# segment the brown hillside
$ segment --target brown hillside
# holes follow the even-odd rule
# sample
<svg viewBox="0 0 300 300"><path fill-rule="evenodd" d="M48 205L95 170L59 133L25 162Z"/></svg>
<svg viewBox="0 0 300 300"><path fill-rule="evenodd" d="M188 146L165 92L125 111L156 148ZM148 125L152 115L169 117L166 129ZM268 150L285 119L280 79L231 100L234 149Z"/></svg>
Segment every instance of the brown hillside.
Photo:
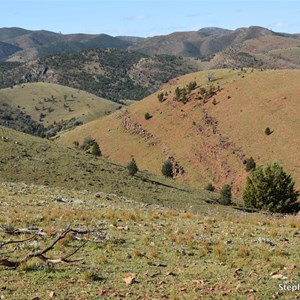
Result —
<svg viewBox="0 0 300 300"><path fill-rule="evenodd" d="M151 95L144 100L103 119L94 121L63 134L58 138L59 143L71 144L80 137L80 142L86 136L93 136L100 145L103 154L113 160L126 164L133 155L140 169L147 169L155 173L160 174L162 163L169 158L173 163L178 180L197 186L204 186L211 181L219 188L226 183L233 184L234 191L239 194L247 174L244 165L246 159L252 156L258 164L265 164L272 161L277 161L285 167L295 177L298 188L300 183L299 138L300 122L299 87L300 71L285 70L279 71L262 71L249 69L244 71L216 70L213 76L214 80L208 85L207 80L207 72L200 72L187 75L173 80L164 86L162 91L169 93L164 102L159 102L157 97L158 93ZM195 79L198 85L192 92L187 94L185 102L174 100L176 87L183 87ZM212 91L213 96L203 93L202 87L209 91L209 86L213 86ZM273 132L268 137L264 132L266 127L270 127ZM153 117L147 120L144 116L147 112Z"/></svg>

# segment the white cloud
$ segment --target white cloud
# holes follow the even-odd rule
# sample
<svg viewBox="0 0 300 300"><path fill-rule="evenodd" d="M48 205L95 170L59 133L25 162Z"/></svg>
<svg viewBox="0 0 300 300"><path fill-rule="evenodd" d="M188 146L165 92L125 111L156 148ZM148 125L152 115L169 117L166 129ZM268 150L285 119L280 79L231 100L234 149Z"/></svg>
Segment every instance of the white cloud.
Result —
<svg viewBox="0 0 300 300"><path fill-rule="evenodd" d="M132 21L138 21L147 19L147 16L143 14L139 14L141 15L137 15L129 16L125 19Z"/></svg>
<svg viewBox="0 0 300 300"><path fill-rule="evenodd" d="M284 28L289 27L289 23L280 21L280 23L279 21L276 25L277 28Z"/></svg>

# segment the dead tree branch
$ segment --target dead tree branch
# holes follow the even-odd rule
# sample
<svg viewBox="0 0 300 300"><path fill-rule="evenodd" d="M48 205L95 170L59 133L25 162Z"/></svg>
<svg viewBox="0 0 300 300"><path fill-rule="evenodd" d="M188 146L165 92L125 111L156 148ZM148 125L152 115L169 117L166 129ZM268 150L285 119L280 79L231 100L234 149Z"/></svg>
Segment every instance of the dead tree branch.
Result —
<svg viewBox="0 0 300 300"><path fill-rule="evenodd" d="M80 249L86 245L88 241L84 242L81 246L77 247L73 252L63 257L61 257L57 259L51 259L45 256L45 254L51 250L53 250L56 244L61 240L65 238L68 233L72 232L72 229L69 228L64 231L53 241L51 245L42 250L38 251L31 252L24 257L23 259L14 261L10 261L7 257L5 258L0 259L0 265L1 265L12 268L16 268L32 259L33 258L37 258L41 260L47 264L55 264L64 262L65 263L72 263L84 260L82 259L72 260L68 259L80 250ZM13 241L16 243L18 242L21 243L26 241L30 239L28 239L21 241ZM5 245L6 245L10 242L6 242ZM33 237L29 238L32 239Z"/></svg>

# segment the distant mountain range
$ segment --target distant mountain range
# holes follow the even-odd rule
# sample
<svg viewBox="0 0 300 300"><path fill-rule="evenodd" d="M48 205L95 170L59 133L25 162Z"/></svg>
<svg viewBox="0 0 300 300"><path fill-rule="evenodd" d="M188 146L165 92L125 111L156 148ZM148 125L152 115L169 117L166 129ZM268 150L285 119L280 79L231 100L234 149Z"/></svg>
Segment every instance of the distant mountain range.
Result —
<svg viewBox="0 0 300 300"><path fill-rule="evenodd" d="M145 38L129 36L122 36L114 37L104 34L61 34L43 30L39 31L32 31L20 28L0 28L0 61L14 61L23 62L63 52L76 52L87 49L102 48L115 48L143 53L149 55L164 54L196 58L201 62L204 68L221 67L236 67L245 66L277 68L298 68L300 64L300 34L277 33L259 26L252 26L248 28L241 28L234 30L229 30L215 27L203 28L197 31L183 32L176 32L169 34Z"/></svg>

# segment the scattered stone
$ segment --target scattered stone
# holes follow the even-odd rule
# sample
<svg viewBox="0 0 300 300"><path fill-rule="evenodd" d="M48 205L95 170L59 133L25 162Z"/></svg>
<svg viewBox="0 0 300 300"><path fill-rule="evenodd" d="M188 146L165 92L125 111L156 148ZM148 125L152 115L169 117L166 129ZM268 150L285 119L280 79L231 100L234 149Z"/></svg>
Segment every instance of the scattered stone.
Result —
<svg viewBox="0 0 300 300"><path fill-rule="evenodd" d="M257 241L261 243L264 243L268 244L273 247L274 246L276 245L269 239L267 239L263 237L258 237Z"/></svg>
<svg viewBox="0 0 300 300"><path fill-rule="evenodd" d="M131 285L135 283L137 283L136 278L137 274L131 274L131 275L123 279L126 284L127 285Z"/></svg>

